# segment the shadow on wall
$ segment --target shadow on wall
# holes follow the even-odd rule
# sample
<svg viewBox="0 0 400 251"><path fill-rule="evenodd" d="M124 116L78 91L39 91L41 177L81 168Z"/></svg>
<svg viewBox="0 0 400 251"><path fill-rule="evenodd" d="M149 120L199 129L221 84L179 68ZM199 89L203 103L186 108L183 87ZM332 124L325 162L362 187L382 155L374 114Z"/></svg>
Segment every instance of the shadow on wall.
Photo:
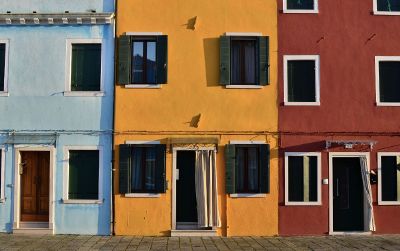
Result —
<svg viewBox="0 0 400 251"><path fill-rule="evenodd" d="M207 86L210 87L220 87L219 80L219 60L220 62L219 55L219 38L205 38L204 40L203 38L203 43L205 62L206 78Z"/></svg>
<svg viewBox="0 0 400 251"><path fill-rule="evenodd" d="M308 143L282 148L280 150L283 156L285 152L318 152L324 150L325 150L326 145L325 141L316 141L314 142Z"/></svg>

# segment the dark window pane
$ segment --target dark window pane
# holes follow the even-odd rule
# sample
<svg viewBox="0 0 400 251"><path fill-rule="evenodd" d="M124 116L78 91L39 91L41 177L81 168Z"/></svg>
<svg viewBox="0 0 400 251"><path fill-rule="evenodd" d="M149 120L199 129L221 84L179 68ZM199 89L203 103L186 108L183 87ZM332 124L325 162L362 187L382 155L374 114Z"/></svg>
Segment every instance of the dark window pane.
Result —
<svg viewBox="0 0 400 251"><path fill-rule="evenodd" d="M130 192L153 192L156 187L156 151L155 147L133 147L132 160L131 183L132 191Z"/></svg>
<svg viewBox="0 0 400 251"><path fill-rule="evenodd" d="M5 68L5 63L6 45L4 44L0 44L0 91L4 91L4 86Z"/></svg>
<svg viewBox="0 0 400 251"><path fill-rule="evenodd" d="M290 10L313 10L314 8L314 0L286 0L287 2L287 9Z"/></svg>
<svg viewBox="0 0 400 251"><path fill-rule="evenodd" d="M258 147L236 147L236 177L235 175L236 182L236 191L240 193L259 193L259 158Z"/></svg>
<svg viewBox="0 0 400 251"><path fill-rule="evenodd" d="M147 59L146 63L147 79L146 83L156 83L156 74L157 70L156 61L156 42L147 42Z"/></svg>
<svg viewBox="0 0 400 251"><path fill-rule="evenodd" d="M378 11L389 11L387 12L396 11L400 11L400 1L398 0L377 0L377 7Z"/></svg>
<svg viewBox="0 0 400 251"><path fill-rule="evenodd" d="M258 191L259 185L259 172L258 153L258 149L253 147L254 148L248 148L248 157L247 161L248 169L248 190L251 191Z"/></svg>
<svg viewBox="0 0 400 251"><path fill-rule="evenodd" d="M288 83L288 102L316 102L315 74L315 60L293 60L287 62L287 75Z"/></svg>
<svg viewBox="0 0 400 251"><path fill-rule="evenodd" d="M73 44L72 47L71 80L71 91L100 91L101 69L101 44Z"/></svg>
<svg viewBox="0 0 400 251"><path fill-rule="evenodd" d="M246 169L245 162L245 149L243 148L237 148L236 151L236 170L237 168L236 175L236 190L239 191L244 191L245 189L245 167Z"/></svg>
<svg viewBox="0 0 400 251"><path fill-rule="evenodd" d="M317 156L310 156L306 157L300 156L289 156L288 159L288 192L289 202L316 202L318 199L317 193L318 195L317 162ZM308 167L303 164L308 162Z"/></svg>
<svg viewBox="0 0 400 251"><path fill-rule="evenodd" d="M381 102L400 102L400 62L386 61L380 61L379 64L379 77L380 99Z"/></svg>
<svg viewBox="0 0 400 251"><path fill-rule="evenodd" d="M133 82L136 83L143 83L144 81L143 73L144 69L144 46L144 42L133 42L133 61L132 59L133 65Z"/></svg>
<svg viewBox="0 0 400 251"><path fill-rule="evenodd" d="M398 183L397 179L398 175L398 172L400 172L400 167L398 163L397 164L397 160L396 156L382 156L381 159L381 163L382 167L381 168L382 182L381 186L382 190L382 200L385 201L398 201Z"/></svg>
<svg viewBox="0 0 400 251"><path fill-rule="evenodd" d="M233 40L231 44L231 84L256 84L257 80L257 71L258 67L257 60L257 44L256 40L252 39L245 40Z"/></svg>
<svg viewBox="0 0 400 251"><path fill-rule="evenodd" d="M69 184L68 199L98 199L99 165L99 150L69 150Z"/></svg>

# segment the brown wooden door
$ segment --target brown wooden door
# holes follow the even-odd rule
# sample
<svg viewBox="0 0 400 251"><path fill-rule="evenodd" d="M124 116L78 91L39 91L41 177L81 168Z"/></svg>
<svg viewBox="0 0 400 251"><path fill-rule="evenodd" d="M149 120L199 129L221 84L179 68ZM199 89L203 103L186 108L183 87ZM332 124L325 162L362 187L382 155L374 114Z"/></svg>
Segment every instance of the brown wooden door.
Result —
<svg viewBox="0 0 400 251"><path fill-rule="evenodd" d="M50 152L28 152L23 151L21 154L21 166L20 170L21 176L21 221L45 222L49 222L49 168Z"/></svg>

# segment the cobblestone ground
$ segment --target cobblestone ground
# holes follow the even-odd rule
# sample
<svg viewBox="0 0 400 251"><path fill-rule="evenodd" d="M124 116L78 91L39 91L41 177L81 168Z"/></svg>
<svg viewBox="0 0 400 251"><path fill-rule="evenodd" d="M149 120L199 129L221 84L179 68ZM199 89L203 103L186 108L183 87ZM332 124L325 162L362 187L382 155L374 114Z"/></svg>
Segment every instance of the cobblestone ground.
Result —
<svg viewBox="0 0 400 251"><path fill-rule="evenodd" d="M400 235L362 236L337 236L315 237L235 237L231 238L217 237L144 237L122 236L111 237L109 236L93 236L59 235L54 236L46 235L32 235L0 234L0 250L144 250L232 250L400 250Z"/></svg>

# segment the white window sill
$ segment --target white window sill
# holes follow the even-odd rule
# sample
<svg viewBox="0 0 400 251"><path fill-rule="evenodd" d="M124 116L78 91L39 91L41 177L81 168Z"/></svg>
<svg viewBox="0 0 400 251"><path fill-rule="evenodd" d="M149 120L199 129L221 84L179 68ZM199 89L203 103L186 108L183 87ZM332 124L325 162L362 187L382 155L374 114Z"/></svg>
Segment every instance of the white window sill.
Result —
<svg viewBox="0 0 400 251"><path fill-rule="evenodd" d="M284 102L284 105L287 106L320 106L320 102Z"/></svg>
<svg viewBox="0 0 400 251"><path fill-rule="evenodd" d="M230 197L233 198L265 198L266 196L266 194L262 193L257 194L249 193L251 194L243 193L238 193L234 194L230 194Z"/></svg>
<svg viewBox="0 0 400 251"><path fill-rule="evenodd" d="M378 205L383 205L381 206L387 205L394 206L398 206L400 205L400 201L380 201L379 200Z"/></svg>
<svg viewBox="0 0 400 251"><path fill-rule="evenodd" d="M64 96L71 97L100 97L105 96L105 92L100 91L96 92L88 91L65 91L64 94Z"/></svg>
<svg viewBox="0 0 400 251"><path fill-rule="evenodd" d="M76 199L72 200L64 200L63 198L62 203L65 204L101 204L104 202L101 200L74 200Z"/></svg>
<svg viewBox="0 0 400 251"><path fill-rule="evenodd" d="M1 198L0 200L0 204L5 203L6 199L5 198Z"/></svg>
<svg viewBox="0 0 400 251"><path fill-rule="evenodd" d="M232 85L226 85L226 89L261 89L264 87L260 85L234 85L230 84Z"/></svg>
<svg viewBox="0 0 400 251"><path fill-rule="evenodd" d="M285 202L285 206L320 206L323 204L320 202Z"/></svg>
<svg viewBox="0 0 400 251"><path fill-rule="evenodd" d="M382 107L387 106L391 107L390 106L394 107L396 106L400 106L400 103L385 102L379 102L375 105L379 106L383 106Z"/></svg>
<svg viewBox="0 0 400 251"><path fill-rule="evenodd" d="M374 11L373 14L376 15L384 15L395 16L400 15L400 12L396 11L391 12L385 11Z"/></svg>
<svg viewBox="0 0 400 251"><path fill-rule="evenodd" d="M161 197L161 194L157 193L131 193L123 195L127 198L157 198Z"/></svg>
<svg viewBox="0 0 400 251"><path fill-rule="evenodd" d="M126 87L124 88L131 89L161 89L161 84L129 84L124 86Z"/></svg>
<svg viewBox="0 0 400 251"><path fill-rule="evenodd" d="M283 13L288 14L317 14L320 12L317 10L293 10L285 9L284 8Z"/></svg>
<svg viewBox="0 0 400 251"><path fill-rule="evenodd" d="M8 97L9 95L9 93L7 92L0 92L0 97Z"/></svg>

